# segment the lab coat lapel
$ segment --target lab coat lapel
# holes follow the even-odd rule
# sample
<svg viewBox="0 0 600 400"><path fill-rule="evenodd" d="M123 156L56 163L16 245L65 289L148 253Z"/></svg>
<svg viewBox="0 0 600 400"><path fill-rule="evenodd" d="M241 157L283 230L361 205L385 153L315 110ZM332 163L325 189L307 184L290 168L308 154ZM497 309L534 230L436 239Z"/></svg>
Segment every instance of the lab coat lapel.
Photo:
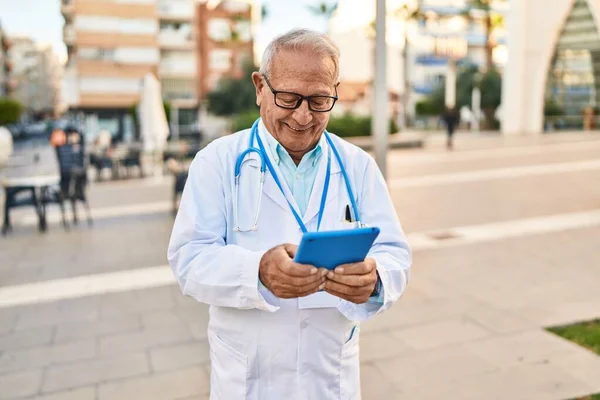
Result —
<svg viewBox="0 0 600 400"><path fill-rule="evenodd" d="M327 162L328 154L331 158L331 164L329 185L326 202L326 205L338 197L339 188L341 176L339 164L333 153L329 154L329 143L324 139L321 143L322 145L322 154L318 171L317 172L305 214L303 220L305 224L308 224L312 219L317 217L320 210L322 194L324 189L326 172L327 172Z"/></svg>

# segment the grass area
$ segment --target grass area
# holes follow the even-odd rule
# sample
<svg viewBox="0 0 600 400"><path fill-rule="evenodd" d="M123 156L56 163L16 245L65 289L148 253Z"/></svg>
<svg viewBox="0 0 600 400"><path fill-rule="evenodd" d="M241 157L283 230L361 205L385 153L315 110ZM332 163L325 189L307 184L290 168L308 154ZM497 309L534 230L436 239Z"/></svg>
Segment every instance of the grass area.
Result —
<svg viewBox="0 0 600 400"><path fill-rule="evenodd" d="M571 325L548 328L547 330L566 339L574 342L600 355L600 320L594 320L592 321L584 322ZM600 393L599 393L579 398L573 400L600 400Z"/></svg>
<svg viewBox="0 0 600 400"><path fill-rule="evenodd" d="M584 322L566 326L555 327L547 329L551 332L576 343L588 349L600 354L600 319L598 320Z"/></svg>

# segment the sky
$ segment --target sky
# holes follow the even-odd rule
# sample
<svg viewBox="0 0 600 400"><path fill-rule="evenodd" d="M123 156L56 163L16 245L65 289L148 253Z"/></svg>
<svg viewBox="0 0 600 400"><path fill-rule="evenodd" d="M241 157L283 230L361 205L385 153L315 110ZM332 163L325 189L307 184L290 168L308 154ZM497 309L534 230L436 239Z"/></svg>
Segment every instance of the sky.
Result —
<svg viewBox="0 0 600 400"><path fill-rule="evenodd" d="M0 0L0 23L5 31L11 36L22 35L32 37L36 42L45 43L50 43L57 54L63 60L66 56L66 49L62 41L62 29L64 21L60 11L60 0ZM315 5L320 3L320 0L262 0L268 11L268 16L262 23L257 33L256 40L257 49L262 50L273 37L295 27L305 27L325 32L326 24L323 18L314 17L306 6L310 4ZM365 0L350 0L350 2L363 3Z"/></svg>

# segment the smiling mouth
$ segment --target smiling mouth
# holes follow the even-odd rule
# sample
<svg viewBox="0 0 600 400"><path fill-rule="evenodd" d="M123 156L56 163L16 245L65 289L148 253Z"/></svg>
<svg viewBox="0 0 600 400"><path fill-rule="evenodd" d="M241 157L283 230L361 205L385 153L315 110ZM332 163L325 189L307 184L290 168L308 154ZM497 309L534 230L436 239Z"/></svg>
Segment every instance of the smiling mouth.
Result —
<svg viewBox="0 0 600 400"><path fill-rule="evenodd" d="M307 131L310 127L305 128L301 129L298 129L291 126L286 123L286 126L292 130L298 132L302 132Z"/></svg>

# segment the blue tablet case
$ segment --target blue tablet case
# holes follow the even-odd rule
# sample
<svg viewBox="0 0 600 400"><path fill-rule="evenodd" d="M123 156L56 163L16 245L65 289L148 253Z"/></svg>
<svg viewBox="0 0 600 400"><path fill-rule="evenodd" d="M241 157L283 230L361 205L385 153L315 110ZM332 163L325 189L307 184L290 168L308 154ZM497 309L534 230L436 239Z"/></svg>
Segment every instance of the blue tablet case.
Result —
<svg viewBox="0 0 600 400"><path fill-rule="evenodd" d="M346 230L315 232L307 232L303 236L294 259L297 263L313 265L320 268L333 269L339 265L364 261L373 243L380 232L379 228L373 227Z"/></svg>

